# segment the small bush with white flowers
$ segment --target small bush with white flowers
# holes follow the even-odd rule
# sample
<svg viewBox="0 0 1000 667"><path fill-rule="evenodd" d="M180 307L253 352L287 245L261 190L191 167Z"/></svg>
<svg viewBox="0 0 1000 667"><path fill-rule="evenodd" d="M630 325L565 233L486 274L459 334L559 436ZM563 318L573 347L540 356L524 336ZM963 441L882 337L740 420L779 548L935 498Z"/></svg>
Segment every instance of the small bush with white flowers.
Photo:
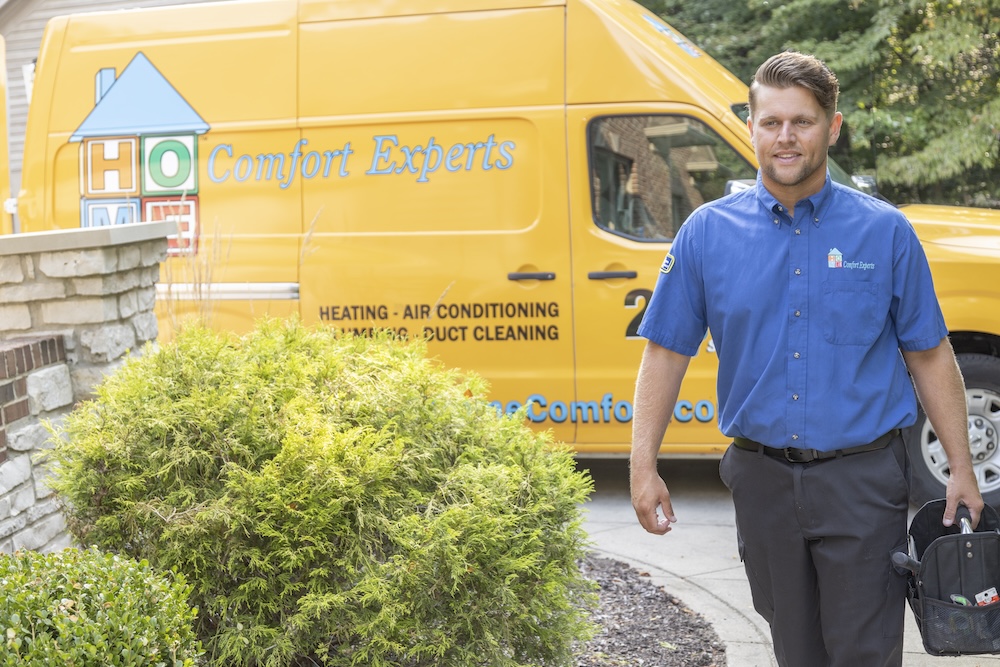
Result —
<svg viewBox="0 0 1000 667"><path fill-rule="evenodd" d="M82 667L192 667L202 652L193 628L196 612L186 601L191 591L182 575L166 575L153 571L148 563L97 551L69 549L58 553L44 554L28 551L0 556L0 667L51 667L56 665Z"/></svg>
<svg viewBox="0 0 1000 667"><path fill-rule="evenodd" d="M189 326L173 341L132 360L99 386L95 400L79 406L64 423L51 453L52 485L64 499L71 528L82 543L149 561L154 567L182 572L193 585L191 600L199 609L197 629L211 664L229 667L295 667L308 665L386 667L495 667L572 665L572 648L590 632L589 611L595 599L577 564L587 548L579 508L592 489L590 479L576 470L571 452L525 426L523 416L502 416L486 402L484 381L446 368L427 357L425 344L380 334L365 339L291 321L265 320L243 338Z"/></svg>

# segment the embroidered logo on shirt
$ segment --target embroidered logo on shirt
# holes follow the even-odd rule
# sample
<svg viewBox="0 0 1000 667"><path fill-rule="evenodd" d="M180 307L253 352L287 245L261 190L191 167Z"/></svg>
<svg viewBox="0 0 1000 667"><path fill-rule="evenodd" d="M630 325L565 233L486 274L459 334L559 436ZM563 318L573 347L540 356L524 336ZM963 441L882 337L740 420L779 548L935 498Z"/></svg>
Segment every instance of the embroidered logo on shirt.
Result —
<svg viewBox="0 0 1000 667"><path fill-rule="evenodd" d="M665 258L663 263L660 268L660 272L666 274L670 272L674 265L675 261L674 257L668 253Z"/></svg>
<svg viewBox="0 0 1000 667"><path fill-rule="evenodd" d="M844 262L843 255L837 248L831 248L828 254L827 259L829 268L834 268L871 270L875 268L875 264L870 262L860 261L854 261Z"/></svg>

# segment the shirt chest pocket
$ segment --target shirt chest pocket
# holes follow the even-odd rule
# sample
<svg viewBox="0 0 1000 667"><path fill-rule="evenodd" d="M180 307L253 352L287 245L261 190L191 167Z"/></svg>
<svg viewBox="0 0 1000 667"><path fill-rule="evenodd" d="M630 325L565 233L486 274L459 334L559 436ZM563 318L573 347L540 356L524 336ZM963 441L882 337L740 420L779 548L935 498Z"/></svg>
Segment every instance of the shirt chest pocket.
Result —
<svg viewBox="0 0 1000 667"><path fill-rule="evenodd" d="M879 315L879 296L878 283L854 281L828 281L823 284L823 302L820 307L823 332L828 343L839 345L870 345L875 341L883 327L885 318Z"/></svg>

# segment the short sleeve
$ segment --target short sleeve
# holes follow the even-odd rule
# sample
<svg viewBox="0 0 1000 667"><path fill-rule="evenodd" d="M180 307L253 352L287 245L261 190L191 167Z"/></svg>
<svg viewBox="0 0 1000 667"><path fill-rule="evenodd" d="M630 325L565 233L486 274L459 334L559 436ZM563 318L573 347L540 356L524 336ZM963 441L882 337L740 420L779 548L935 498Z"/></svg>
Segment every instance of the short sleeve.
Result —
<svg viewBox="0 0 1000 667"><path fill-rule="evenodd" d="M926 255L911 225L904 219L897 229L894 245L893 266L893 289L891 312L895 325L900 348L907 351L919 351L935 348L948 333L947 327L934 288L933 281Z"/></svg>
<svg viewBox="0 0 1000 667"><path fill-rule="evenodd" d="M704 226L699 224L697 211L680 229L659 271L658 279L638 332L642 336L661 346L683 355L694 357L707 331L707 323L702 264L702 251L703 245L700 241Z"/></svg>

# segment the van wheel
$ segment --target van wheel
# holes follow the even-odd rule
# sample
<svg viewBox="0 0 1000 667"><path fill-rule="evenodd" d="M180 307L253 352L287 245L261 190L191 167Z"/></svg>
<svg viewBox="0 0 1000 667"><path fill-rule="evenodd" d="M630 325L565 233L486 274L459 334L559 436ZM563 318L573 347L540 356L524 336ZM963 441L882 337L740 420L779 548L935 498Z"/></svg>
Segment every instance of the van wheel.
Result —
<svg viewBox="0 0 1000 667"><path fill-rule="evenodd" d="M986 504L1000 507L1000 359L982 354L958 354L956 357L964 378L969 417L968 424L971 455L980 490ZM921 408L916 423L904 431L904 437L909 454L911 470L910 499L914 505L919 506L930 500L944 497L950 471L943 447Z"/></svg>

